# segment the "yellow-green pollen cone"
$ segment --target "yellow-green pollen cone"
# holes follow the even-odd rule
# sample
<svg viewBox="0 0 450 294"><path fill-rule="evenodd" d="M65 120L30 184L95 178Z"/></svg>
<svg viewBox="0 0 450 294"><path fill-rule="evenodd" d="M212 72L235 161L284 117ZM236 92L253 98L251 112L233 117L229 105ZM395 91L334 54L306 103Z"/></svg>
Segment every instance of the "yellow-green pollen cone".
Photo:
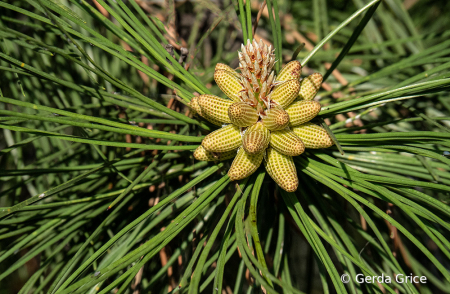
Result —
<svg viewBox="0 0 450 294"><path fill-rule="evenodd" d="M281 188L289 192L297 191L298 179L293 157L302 154L306 148L328 148L334 144L326 131L322 127L308 122L320 112L320 103L312 100L318 92L322 82L321 73L315 73L301 80L301 63L293 60L284 66L276 77L273 69L275 62L274 49L260 41L259 43L254 40L252 44L249 40L246 46L242 45L239 54L239 72L224 64L216 64L214 78L218 86L228 98L222 98L212 95L201 95L192 99L191 106L195 113L216 125L222 124L221 128L209 134L203 139L202 144L193 154L197 160L216 161L234 158L233 162L228 174L232 181L246 178L256 171L263 161L268 173Z"/></svg>

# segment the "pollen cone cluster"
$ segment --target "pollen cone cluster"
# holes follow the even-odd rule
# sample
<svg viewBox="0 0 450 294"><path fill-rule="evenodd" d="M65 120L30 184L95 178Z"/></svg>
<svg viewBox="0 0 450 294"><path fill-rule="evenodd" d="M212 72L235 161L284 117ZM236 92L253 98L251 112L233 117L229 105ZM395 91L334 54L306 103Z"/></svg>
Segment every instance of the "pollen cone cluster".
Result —
<svg viewBox="0 0 450 294"><path fill-rule="evenodd" d="M217 85L228 98L222 98L212 95L201 95L192 99L189 105L197 114L214 124L222 127L206 136L194 153L196 160L211 161L225 160L235 157L228 173L231 180L239 180L247 177L256 171L263 161L269 174L281 188L289 192L295 191L298 187L298 179L293 157L302 154L306 148L329 148L333 143L327 132L321 127L309 122L320 112L321 104L313 100L322 84L322 74L316 73L301 79L301 64L297 61L292 61L285 65L276 77L273 69L275 62L274 49L261 41L252 43L248 41L246 46L242 45L239 54L239 72L224 64L217 64L214 75Z"/></svg>

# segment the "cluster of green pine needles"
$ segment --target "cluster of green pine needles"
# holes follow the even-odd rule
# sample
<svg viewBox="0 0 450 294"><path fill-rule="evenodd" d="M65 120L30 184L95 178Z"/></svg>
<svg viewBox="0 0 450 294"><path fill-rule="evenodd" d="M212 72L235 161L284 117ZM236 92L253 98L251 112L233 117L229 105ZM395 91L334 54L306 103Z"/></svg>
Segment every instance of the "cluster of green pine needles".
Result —
<svg viewBox="0 0 450 294"><path fill-rule="evenodd" d="M0 293L372 293L450 293L450 40L450 24L439 1L362 0L344 1L309 0L293 1L271 0L176 1L100 0L12 0L0 2L0 253ZM294 58L302 62L304 76L321 71L325 82L318 95L323 108L315 122L324 126L335 141L335 147L324 150L309 150L294 160L301 185L296 193L283 192L261 168L252 176L235 184L225 175L230 162L197 162L192 155L204 136L217 127L190 113L187 103L197 94L221 94L212 77L218 61L237 68L237 54L240 44L259 37L276 47L277 69ZM357 283L354 278L358 273L367 276L426 276L427 284L397 283ZM347 284L340 280L344 273L352 277Z"/></svg>

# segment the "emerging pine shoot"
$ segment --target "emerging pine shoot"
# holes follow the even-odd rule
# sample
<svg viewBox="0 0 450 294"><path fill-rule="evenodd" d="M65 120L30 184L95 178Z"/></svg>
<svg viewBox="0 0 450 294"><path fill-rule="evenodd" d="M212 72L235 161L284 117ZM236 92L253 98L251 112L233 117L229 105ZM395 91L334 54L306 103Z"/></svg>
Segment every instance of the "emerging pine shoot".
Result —
<svg viewBox="0 0 450 294"><path fill-rule="evenodd" d="M320 103L315 101L299 101L290 105L286 110L290 118L290 126L297 126L309 121L313 118L317 116L321 109Z"/></svg>
<svg viewBox="0 0 450 294"><path fill-rule="evenodd" d="M248 128L242 139L243 148L247 153L252 154L260 153L266 149L269 143L270 139L270 131L261 123L257 123L252 126Z"/></svg>
<svg viewBox="0 0 450 294"><path fill-rule="evenodd" d="M214 77L218 86L229 99L225 99L212 95L203 95L193 98L190 104L196 113L217 125L229 124L209 134L203 139L202 144L194 153L194 157L199 160L210 161L224 160L236 156L228 173L231 180L238 180L246 178L257 170L264 158L267 171L279 186L286 191L295 191L298 186L298 178L292 157L302 154L306 148L329 148L333 143L327 132L319 126L309 123L319 112L321 108L320 103L312 100L321 86L322 78L321 74L314 74L300 81L301 65L298 61L293 61L284 66L277 77L272 69L275 63L274 49L262 42L248 41L246 46L242 45L239 53L240 73L228 66L220 63L216 65ZM235 150L240 147L237 156ZM300 97L301 101L293 102Z"/></svg>
<svg viewBox="0 0 450 294"><path fill-rule="evenodd" d="M242 143L241 135L238 127L231 124L209 134L204 138L202 142L202 146L207 150L213 152L225 152L233 150L238 148Z"/></svg>
<svg viewBox="0 0 450 294"><path fill-rule="evenodd" d="M198 104L200 107L203 115L210 118L215 119L223 123L231 123L230 119L226 110L226 109L230 107L232 103L232 101L225 99L212 95L200 95L198 98Z"/></svg>
<svg viewBox="0 0 450 294"><path fill-rule="evenodd" d="M294 133L302 140L306 148L315 149L323 148L327 148L333 145L333 141L328 134L322 127L308 122L302 125L293 128Z"/></svg>
<svg viewBox="0 0 450 294"><path fill-rule="evenodd" d="M292 157L281 153L274 149L271 148L267 150L267 158L265 162L265 166L268 173L281 188L288 192L296 191L299 183L297 175L296 170Z"/></svg>
<svg viewBox="0 0 450 294"><path fill-rule="evenodd" d="M319 73L315 73L311 75L302 80L300 88L299 97L300 99L307 100L312 100L316 95L322 84L323 78L323 76Z"/></svg>
<svg viewBox="0 0 450 294"><path fill-rule="evenodd" d="M285 128L289 125L290 121L290 118L288 112L281 107L279 106L273 108L266 112L266 116L262 118L262 120L264 124L268 129L272 131L281 130Z"/></svg>
<svg viewBox="0 0 450 294"><path fill-rule="evenodd" d="M259 117L255 109L246 103L244 102L236 102L231 105L228 109L228 116L232 124L233 124L240 127L247 127L254 124L258 121Z"/></svg>
<svg viewBox="0 0 450 294"><path fill-rule="evenodd" d="M264 156L262 152L254 154L250 154L246 152L242 147L238 152L236 156L228 173L229 176L232 181L237 180L243 179L249 176L254 173L261 164Z"/></svg>

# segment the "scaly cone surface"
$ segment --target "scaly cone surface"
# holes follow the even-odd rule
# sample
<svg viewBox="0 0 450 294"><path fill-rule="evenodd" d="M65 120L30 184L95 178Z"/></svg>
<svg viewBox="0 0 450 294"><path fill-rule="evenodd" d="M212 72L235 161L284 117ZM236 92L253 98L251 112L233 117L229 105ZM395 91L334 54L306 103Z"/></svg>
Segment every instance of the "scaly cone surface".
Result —
<svg viewBox="0 0 450 294"><path fill-rule="evenodd" d="M291 192L296 190L298 186L297 172L292 157L302 154L306 148L329 148L333 143L327 132L322 128L309 122L318 114L321 108L319 102L312 101L322 84L322 75L318 72L301 80L301 64L297 61L291 61L282 68L277 78L273 69L275 62L274 49L260 41L259 43L254 40L252 44L249 40L246 46L242 45L239 54L239 72L222 63L216 65L214 76L216 83L228 99L210 95L201 95L192 99L190 105L196 113L214 124L222 127L206 136L194 153L196 160L213 161L223 160L235 157L228 174L232 181L246 178L256 171L263 161L268 173L282 189Z"/></svg>

